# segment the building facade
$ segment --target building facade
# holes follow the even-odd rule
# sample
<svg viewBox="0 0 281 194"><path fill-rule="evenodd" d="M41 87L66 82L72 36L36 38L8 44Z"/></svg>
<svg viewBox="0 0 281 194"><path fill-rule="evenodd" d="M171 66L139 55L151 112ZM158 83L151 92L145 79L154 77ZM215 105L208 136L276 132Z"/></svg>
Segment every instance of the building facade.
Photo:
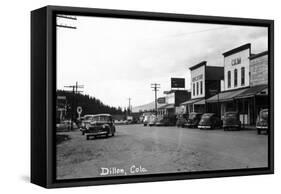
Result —
<svg viewBox="0 0 281 194"><path fill-rule="evenodd" d="M182 103L183 106L186 106L186 110L188 113L193 112L199 112L203 113L207 111L206 101L205 100L211 96L216 94L220 92L221 84L221 79L222 81L224 76L223 73L223 67L213 66L207 66L207 62L206 61L202 61L202 62L193 66L188 69L190 69L191 79L191 99Z"/></svg>
<svg viewBox="0 0 281 194"><path fill-rule="evenodd" d="M191 98L190 97L191 95L189 91L185 90L169 90L171 91L166 91L164 92L165 96L165 103L161 104L158 108L158 115L163 115L161 116L167 115L171 115L182 114L186 111L183 109L182 108L184 107L181 107L181 103L186 101Z"/></svg>
<svg viewBox="0 0 281 194"><path fill-rule="evenodd" d="M222 92L206 100L207 103L214 106L220 107L220 115L223 120L225 112L233 111L238 112L241 123L245 125L250 124L255 124L256 118L258 113L261 108L267 107L268 101L268 88L267 84L268 76L268 70L267 51L256 55L251 54L251 44L246 44L223 53L224 61L224 81L222 81Z"/></svg>
<svg viewBox="0 0 281 194"><path fill-rule="evenodd" d="M263 85L268 85L268 51L266 51L255 55L252 55L250 58L250 86Z"/></svg>

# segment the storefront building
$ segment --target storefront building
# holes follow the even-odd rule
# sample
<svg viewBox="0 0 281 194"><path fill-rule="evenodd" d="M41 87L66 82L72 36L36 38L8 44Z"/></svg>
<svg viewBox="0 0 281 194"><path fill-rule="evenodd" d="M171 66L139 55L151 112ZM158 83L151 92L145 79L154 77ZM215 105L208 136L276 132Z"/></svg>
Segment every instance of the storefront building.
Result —
<svg viewBox="0 0 281 194"><path fill-rule="evenodd" d="M189 98L190 100L190 92L186 90L169 90L171 91L166 91L164 92L165 96L165 103L161 104L158 108L158 115L163 115L161 116L168 115L182 114L185 112L180 105L181 103L187 101Z"/></svg>
<svg viewBox="0 0 281 194"><path fill-rule="evenodd" d="M221 81L224 77L223 72L224 74L223 67L213 66L207 66L207 63L208 62L204 61L200 63L193 66L188 69L190 69L191 77L191 99L182 103L181 105L186 106L186 110L188 113L193 112L199 112L203 113L207 111L206 100L207 98L220 92L221 85Z"/></svg>
<svg viewBox="0 0 281 194"><path fill-rule="evenodd" d="M254 124L256 119L257 114L260 109L266 107L268 103L267 97L268 99L267 72L268 67L267 56L267 51L256 55L251 54L251 44L246 44L239 47L233 49L224 53L223 52L224 60L224 81L222 81L222 92L206 100L209 106L215 106L219 107L219 114L222 119L225 112L233 111L238 112L241 123L245 125L250 124Z"/></svg>

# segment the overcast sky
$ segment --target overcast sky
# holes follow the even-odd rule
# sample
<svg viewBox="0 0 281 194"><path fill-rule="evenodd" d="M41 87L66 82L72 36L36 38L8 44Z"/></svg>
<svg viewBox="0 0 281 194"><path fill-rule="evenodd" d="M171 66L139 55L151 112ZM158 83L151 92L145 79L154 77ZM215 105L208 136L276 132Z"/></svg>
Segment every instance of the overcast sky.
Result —
<svg viewBox="0 0 281 194"><path fill-rule="evenodd" d="M186 89L190 89L190 73L188 68L204 60L208 61L208 65L223 66L223 60L222 53L229 50L246 43L252 43L252 53L258 53L267 50L267 28L224 25L204 24L173 22L166 22L143 20L121 19L94 17L83 17L79 16L76 21L67 21L61 18L58 22L66 24L73 24L78 28L74 30L63 28L57 28L57 89L66 89L62 86L75 84L76 81L84 85L84 94L88 94L99 99L104 103L111 106L119 106L123 107L128 106L128 97L132 98L132 105L136 106L148 103L154 100L154 94L150 86L151 83L159 83L161 87L159 92L159 96L163 96L163 91L170 90L170 77L180 77L186 79Z"/></svg>

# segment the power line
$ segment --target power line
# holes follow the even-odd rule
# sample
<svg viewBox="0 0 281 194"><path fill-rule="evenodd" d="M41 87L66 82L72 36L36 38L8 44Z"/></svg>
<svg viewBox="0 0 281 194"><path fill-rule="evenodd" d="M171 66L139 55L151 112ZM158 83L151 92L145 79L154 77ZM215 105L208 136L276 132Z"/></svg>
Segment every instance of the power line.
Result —
<svg viewBox="0 0 281 194"><path fill-rule="evenodd" d="M153 90L155 94L155 110L157 116L157 92L159 91L160 85L161 84L153 83L152 82L151 87Z"/></svg>

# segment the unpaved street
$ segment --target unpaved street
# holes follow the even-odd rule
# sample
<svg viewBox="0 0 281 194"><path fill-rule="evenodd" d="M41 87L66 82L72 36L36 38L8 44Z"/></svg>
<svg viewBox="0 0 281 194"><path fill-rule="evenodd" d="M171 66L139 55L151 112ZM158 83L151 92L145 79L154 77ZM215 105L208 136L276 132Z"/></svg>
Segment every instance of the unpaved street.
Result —
<svg viewBox="0 0 281 194"><path fill-rule="evenodd" d="M86 137L81 135L80 131L57 133L64 141L58 143L57 148L57 179L82 178L87 178L101 176L117 176L147 173L159 173L180 172L197 171L263 167L267 167L267 157L268 143L266 135L256 135L256 131L230 131L226 132L222 130L205 130L170 127L145 127L142 125L121 125L116 128L117 133L115 137L103 138L98 138L86 141Z"/></svg>

